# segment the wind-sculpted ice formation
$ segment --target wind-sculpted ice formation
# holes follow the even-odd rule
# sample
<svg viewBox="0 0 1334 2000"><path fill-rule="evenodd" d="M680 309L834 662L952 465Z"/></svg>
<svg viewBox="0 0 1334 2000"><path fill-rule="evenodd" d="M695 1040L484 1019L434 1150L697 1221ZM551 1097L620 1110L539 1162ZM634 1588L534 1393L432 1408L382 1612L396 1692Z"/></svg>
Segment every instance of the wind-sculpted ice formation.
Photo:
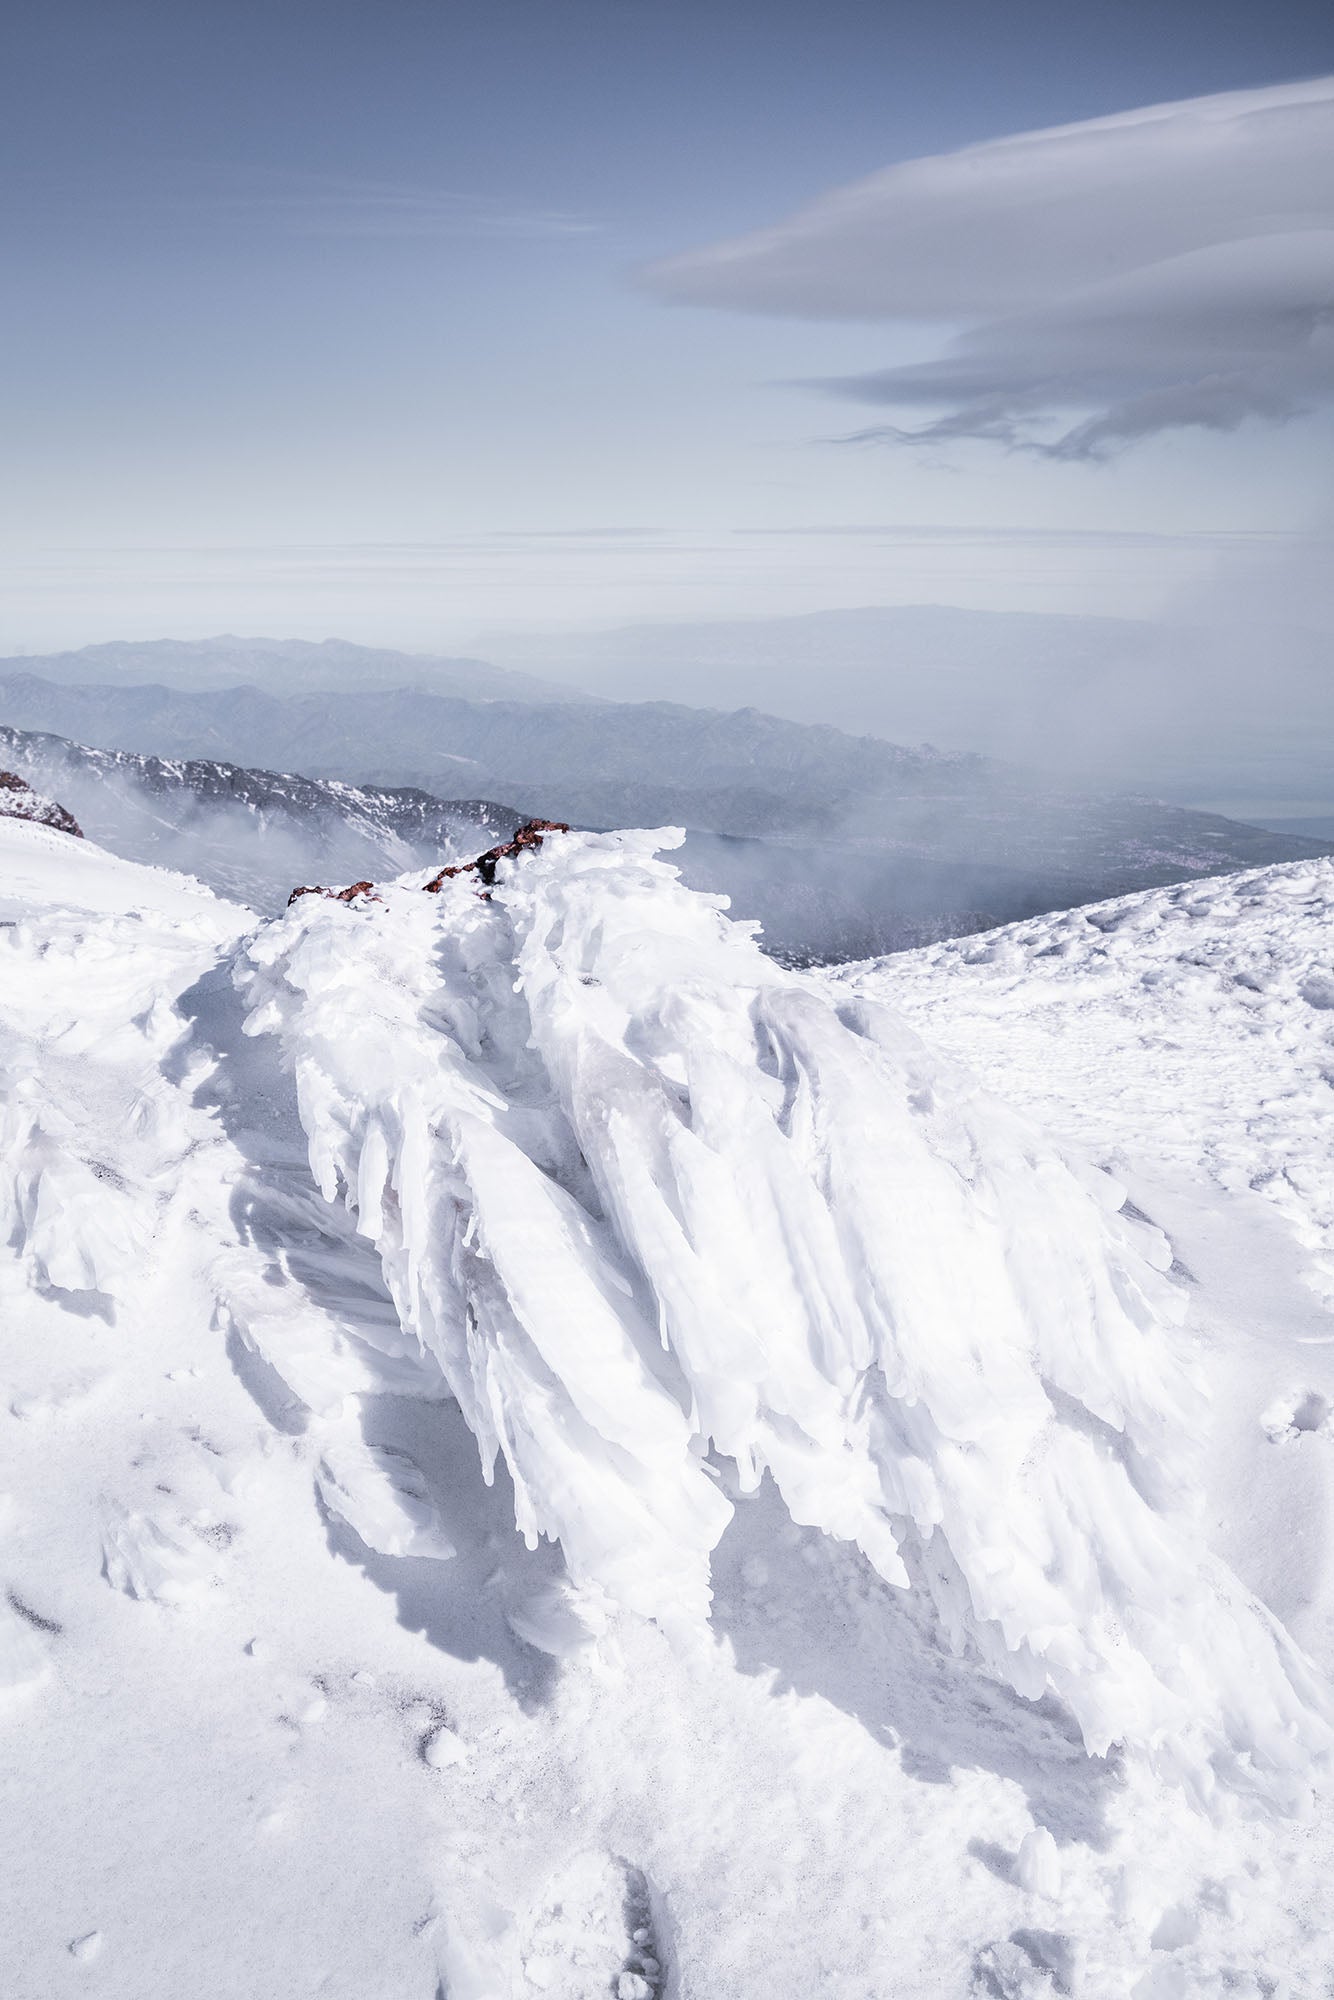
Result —
<svg viewBox="0 0 1334 2000"><path fill-rule="evenodd" d="M1161 1235L1119 1214L1120 1192L1107 1177L1073 1161L925 1047L891 1010L777 968L715 900L687 892L654 853L679 835L558 835L519 860L501 862L486 896L465 873L425 897L419 875L347 904L308 895L256 938L240 971L253 1033L276 1031L294 1074L316 1180L377 1245L401 1321L441 1370L477 1439L487 1474L504 1459L522 1532L558 1539L577 1588L681 1628L707 1615L709 1556L731 1513L712 1458L732 1461L743 1492L771 1474L794 1520L856 1544L884 1579L930 1592L949 1641L1027 1697L1054 1691L1075 1714L1091 1753L1133 1742L1206 1797L1219 1779L1283 1796L1329 1747L1329 1709L1314 1672L1265 1610L1207 1555L1190 1521L1190 1462L1201 1393L1175 1330L1181 1307Z"/></svg>

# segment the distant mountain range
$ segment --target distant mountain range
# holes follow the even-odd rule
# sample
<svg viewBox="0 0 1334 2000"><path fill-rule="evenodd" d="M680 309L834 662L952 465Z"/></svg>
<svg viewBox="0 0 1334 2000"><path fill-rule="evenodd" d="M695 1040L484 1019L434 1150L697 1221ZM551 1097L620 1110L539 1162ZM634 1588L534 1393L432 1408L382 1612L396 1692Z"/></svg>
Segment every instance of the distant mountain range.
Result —
<svg viewBox="0 0 1334 2000"><path fill-rule="evenodd" d="M729 714L665 704L481 700L402 689L277 696L246 685L210 690L56 682L27 671L0 681L0 763L25 773L73 809L92 837L132 857L191 868L215 886L267 907L300 878L359 879L478 851L534 813L588 826L681 824L691 831L681 860L688 882L731 895L735 914L760 918L770 946L798 958L824 959L887 950L1187 876L1329 852L1334 843L1275 832L1131 795L1075 792L1021 769L978 757L915 749L745 710Z"/></svg>
<svg viewBox="0 0 1334 2000"><path fill-rule="evenodd" d="M241 685L258 685L273 694L397 687L423 687L476 700L580 700L580 693L532 674L468 657L421 655L364 646L337 639L312 641L224 635L204 640L114 641L50 655L0 657L0 675L34 673L50 681L125 687L150 682L183 689L209 690Z"/></svg>
<svg viewBox="0 0 1334 2000"><path fill-rule="evenodd" d="M741 836L825 838L999 867L1064 872L1133 886L1222 865L1254 865L1323 850L1317 845L1146 799L1064 786L1048 776L973 755L904 746L818 724L797 724L751 708L728 712L664 703L481 700L401 688L276 695L245 684L210 691L137 685L59 683L29 671L0 678L0 718L22 728L50 731L78 742L172 758L203 758L382 786L416 785L433 794L502 797L545 815L596 824L679 822L689 827Z"/></svg>
<svg viewBox="0 0 1334 2000"><path fill-rule="evenodd" d="M1328 746L1334 738L1334 642L1328 632L1270 616L1213 624L916 605L843 609L780 617L646 624L585 633L492 635L479 649L488 657L412 653L328 639L317 642L229 635L200 640L118 641L57 654L0 659L0 675L125 690L151 686L195 693L252 688L272 697L417 691L468 702L759 710L769 717L869 734L885 743L924 745L1021 764L1080 794L1128 788L1281 828L1285 819L1334 817L1334 788ZM375 774L392 783L402 779L401 745L376 732L385 756ZM245 762L273 760L264 744L236 739L216 752ZM457 781L425 760L411 774L452 791ZM297 744L306 769L328 746ZM53 716L37 724L78 735Z"/></svg>
<svg viewBox="0 0 1334 2000"><path fill-rule="evenodd" d="M1303 811L1282 801L1327 798L1334 814L1329 744L1334 740L1334 646L1328 633L1274 618L1211 625L1080 615L994 611L921 604L832 610L794 616L635 625L600 632L495 636L484 644L509 666L550 675L570 687L621 700L671 699L727 707L752 704L801 722L837 717L843 726L899 741L979 752L1064 774L1082 783L1160 789L1185 802L1270 801L1265 814Z"/></svg>

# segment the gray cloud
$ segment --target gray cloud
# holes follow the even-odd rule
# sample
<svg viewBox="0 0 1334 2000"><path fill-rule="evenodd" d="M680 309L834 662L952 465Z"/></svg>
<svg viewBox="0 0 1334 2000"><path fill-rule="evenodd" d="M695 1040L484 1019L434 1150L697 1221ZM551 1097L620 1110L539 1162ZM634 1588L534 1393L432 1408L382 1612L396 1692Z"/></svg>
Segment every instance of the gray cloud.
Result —
<svg viewBox="0 0 1334 2000"><path fill-rule="evenodd" d="M768 314L937 324L942 335L936 359L819 384L835 395L923 416L861 428L852 439L936 443L975 437L1062 458L1101 458L1154 433L1188 425L1228 431L1250 417L1281 422L1334 399L1334 79L1199 100L1002 140L894 167L809 205L778 226L652 267L645 281L666 299Z"/></svg>

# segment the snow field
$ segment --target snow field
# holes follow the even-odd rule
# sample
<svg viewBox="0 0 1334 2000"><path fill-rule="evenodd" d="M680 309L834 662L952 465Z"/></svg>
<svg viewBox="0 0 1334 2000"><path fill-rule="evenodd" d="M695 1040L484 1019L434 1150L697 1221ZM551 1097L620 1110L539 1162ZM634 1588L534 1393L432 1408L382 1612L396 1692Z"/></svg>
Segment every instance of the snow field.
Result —
<svg viewBox="0 0 1334 2000"><path fill-rule="evenodd" d="M1334 1402L1334 1015L1321 1001L1334 964L1334 862L1320 861L1269 868L1127 897L846 971L835 982L889 1000L1001 1093L1110 1170L1171 1236L1194 1307L1192 1317L1215 1398L1204 1461L1213 1541L1329 1670L1334 1663L1334 1603L1327 1550L1334 1545L1334 1484L1324 1451L1326 1411Z"/></svg>
<svg viewBox="0 0 1334 2000"><path fill-rule="evenodd" d="M1096 1156L1207 1177L1226 1193L1253 1191L1272 1204L1303 1249L1309 1281L1328 1307L1334 1304L1334 860L1279 865L1151 891L928 948L836 975L837 984L886 996L913 1020L940 1022L938 1040Z"/></svg>
<svg viewBox="0 0 1334 2000"><path fill-rule="evenodd" d="M1319 1738L1319 1693L1245 1592L1210 1562L1181 1508L1192 1469L1175 1459L1177 1408L1210 1423L1189 1376L1200 1300L1176 1333L1160 1234L1116 1213L1109 1181L1035 1134L873 1006L848 1012L779 974L629 839L543 850L482 901L393 890L374 908L303 904L271 930L147 868L122 885L138 914L88 914L100 873L45 874L0 940L6 1250L0 1258L0 1816L10 1897L0 1910L0 1959L13 2000L79 1992L137 2000L250 1993L346 2000L590 2000L1020 1996L1310 1995L1327 1988L1329 1812L1277 1822L1247 1780L1285 1786ZM1190 1714L1154 1745L1090 1757L1067 1699L1022 1697L970 1592L1032 1618L1035 1545L1081 1482L1138 1526L1089 1508L1097 1563L1073 1540L1047 1589L1064 1628L1025 1628L1033 1659L1067 1677L1085 1713ZM1156 1534L1152 1605L1123 1653L1100 1620L1114 1591L1139 1587L1138 1532ZM886 1503L886 1464L916 1446L937 1533ZM871 1350L900 1367L872 1422L854 1383ZM1175 1615L1204 1637L1189 1687L1164 1653ZM1294 1438L1256 1448L1291 1465L1326 1443L1304 1402ZM888 1245L877 1321L849 1244ZM692 1439L706 1407L738 1447L704 1458ZM996 1311L1005 1372L989 1376L982 1311ZM945 1529L961 1544L944 1581L926 1566ZM886 1162L899 1166L888 1215L869 1206ZM766 1257L732 1268L753 1214ZM726 1332L729 1367L712 1366L706 1315ZM577 1455L549 1445L557 1420L581 1439ZM1004 1568L1012 1495L1017 1577ZM26 827L0 842L24 866Z"/></svg>

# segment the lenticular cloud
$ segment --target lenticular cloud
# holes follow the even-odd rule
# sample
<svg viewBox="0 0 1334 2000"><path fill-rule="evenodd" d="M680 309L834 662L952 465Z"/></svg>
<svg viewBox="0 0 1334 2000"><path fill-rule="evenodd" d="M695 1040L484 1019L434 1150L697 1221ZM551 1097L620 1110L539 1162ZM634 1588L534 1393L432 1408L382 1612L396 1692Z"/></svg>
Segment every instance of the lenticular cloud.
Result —
<svg viewBox="0 0 1334 2000"><path fill-rule="evenodd" d="M1187 425L1229 431L1249 417L1281 422L1334 399L1334 78L1200 98L976 144L951 154L906 161L813 201L773 226L654 265L646 284L671 300L753 312L935 324L950 333L936 356L818 385L853 400L920 414L858 431L854 438L920 442L982 438L1063 458L1098 458L1154 433Z"/></svg>
<svg viewBox="0 0 1334 2000"><path fill-rule="evenodd" d="M714 899L687 892L655 853L679 834L558 835L520 861L500 863L488 894L467 874L427 896L413 877L347 905L309 895L256 938L241 971L252 1033L276 1032L294 1075L316 1180L377 1245L401 1321L459 1403L487 1468L508 1467L520 1530L560 1542L575 1592L688 1631L708 1617L710 1555L732 1511L716 1472L728 1460L743 1494L770 1475L794 1519L856 1545L883 1579L930 1594L949 1642L1028 1697L1054 1691L1075 1713L1091 1752L1132 1742L1207 1795L1219 1780L1282 1794L1329 1741L1324 1699L1302 1657L1261 1607L1205 1554L1190 1521L1190 1461L1200 1396L1175 1328L1181 1309L1160 1235L1121 1216L1115 1185L1062 1153L930 1051L889 1011L777 968Z"/></svg>

